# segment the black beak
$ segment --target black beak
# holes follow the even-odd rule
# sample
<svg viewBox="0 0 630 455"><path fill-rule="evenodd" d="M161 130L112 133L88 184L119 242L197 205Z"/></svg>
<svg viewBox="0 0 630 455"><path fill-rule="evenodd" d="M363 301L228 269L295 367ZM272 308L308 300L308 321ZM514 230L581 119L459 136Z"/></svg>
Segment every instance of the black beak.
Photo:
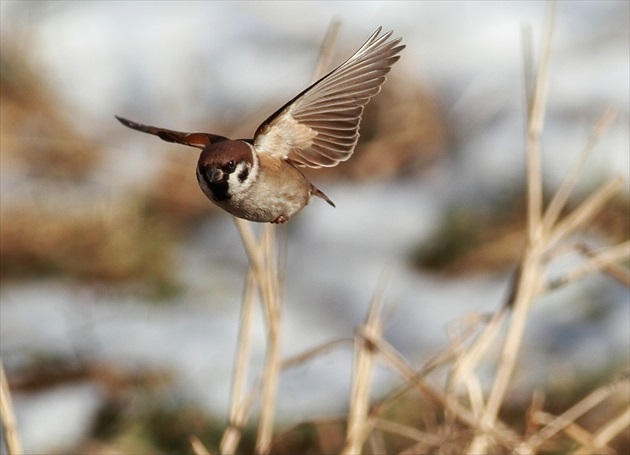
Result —
<svg viewBox="0 0 630 455"><path fill-rule="evenodd" d="M216 167L212 167L208 169L207 174L209 181L213 183L218 182L222 180L224 174L222 170Z"/></svg>

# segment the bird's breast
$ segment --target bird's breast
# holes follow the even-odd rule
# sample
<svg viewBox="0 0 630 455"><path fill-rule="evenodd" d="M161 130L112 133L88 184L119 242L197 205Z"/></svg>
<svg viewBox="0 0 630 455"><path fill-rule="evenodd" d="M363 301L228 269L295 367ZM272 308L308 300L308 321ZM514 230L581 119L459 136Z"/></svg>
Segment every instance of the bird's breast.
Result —
<svg viewBox="0 0 630 455"><path fill-rule="evenodd" d="M245 192L233 192L228 203L229 207L223 207L229 212L237 216L253 221L272 222L280 216L289 218L309 203L311 196L311 184L298 169L285 162L261 156L259 170L256 179Z"/></svg>

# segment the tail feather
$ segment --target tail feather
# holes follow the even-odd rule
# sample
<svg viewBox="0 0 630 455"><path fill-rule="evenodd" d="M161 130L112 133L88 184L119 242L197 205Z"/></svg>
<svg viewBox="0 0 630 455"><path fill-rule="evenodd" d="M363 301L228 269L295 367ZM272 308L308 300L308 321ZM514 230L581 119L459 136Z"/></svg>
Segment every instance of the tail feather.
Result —
<svg viewBox="0 0 630 455"><path fill-rule="evenodd" d="M313 185L311 185L311 190L312 194L321 198L331 205L331 206L336 208L336 206L328 196L316 187Z"/></svg>

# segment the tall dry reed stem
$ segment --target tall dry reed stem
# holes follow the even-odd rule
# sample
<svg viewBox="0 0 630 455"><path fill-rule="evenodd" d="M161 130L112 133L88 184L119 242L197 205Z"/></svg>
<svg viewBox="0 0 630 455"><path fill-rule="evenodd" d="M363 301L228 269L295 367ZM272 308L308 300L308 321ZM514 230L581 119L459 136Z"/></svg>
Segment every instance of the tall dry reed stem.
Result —
<svg viewBox="0 0 630 455"><path fill-rule="evenodd" d="M516 448L516 453L535 453L536 449L560 431L580 417L610 397L626 389L627 390L630 385L628 378L623 378L610 384L599 387L562 414L552 419L539 431L532 435ZM612 420L615 424L607 427L612 429L619 430L619 422ZM600 449L605 443L602 439L597 443ZM622 411L620 415L622 423L626 411ZM611 434L609 430L606 434ZM626 424L625 429L629 426ZM629 406L626 410L630 410Z"/></svg>
<svg viewBox="0 0 630 455"><path fill-rule="evenodd" d="M19 455L23 453L21 441L17 429L15 415L8 383L5 373L2 360L0 357L0 419L2 426L4 440L7 450L8 455Z"/></svg>
<svg viewBox="0 0 630 455"><path fill-rule="evenodd" d="M275 407L280 366L281 281L277 266L275 226L263 225L259 243L256 241L251 225L243 220L235 219L236 225L248 256L250 267L243 308L233 384L230 411L230 423L225 433L221 446L221 451L226 454L235 452L240 438L240 432L247 419L251 402L245 399L244 386L247 377L253 304L253 287L256 287L263 305L263 312L267 329L267 349L262 377L261 402L256 447L257 453L268 453L272 438Z"/></svg>
<svg viewBox="0 0 630 455"><path fill-rule="evenodd" d="M236 218L235 223L248 257L250 266L239 328L239 336L229 409L229 423L223 435L220 448L222 454L232 454L236 452L243 428L248 419L256 389L247 394L245 389L248 373L254 297L258 294L262 303L266 326L267 347L263 372L260 385L261 401L256 444L256 453L263 454L269 453L272 441L275 409L280 371L283 366L280 356L281 338L282 278L278 266L276 231L275 226L268 224L263 225L259 239L257 240L250 223ZM312 79L316 80L322 76L330 65L334 44L340 25L338 21L333 21L324 39L317 65Z"/></svg>
<svg viewBox="0 0 630 455"><path fill-rule="evenodd" d="M615 393L623 382L600 388L558 417L550 416L542 411L543 402L540 395L535 394L530 412L530 422L526 436L519 435L498 417L511 383L531 308L539 295L603 270L622 283L630 285L630 272L616 263L630 256L630 240L597 252L582 243L568 242L568 238L587 224L620 189L623 180L614 178L600 186L566 216L561 216L589 156L615 117L614 110L608 109L596 124L585 147L545 210L542 199L541 138L545 122L555 5L553 1L549 6L538 66L534 72L530 27L523 27L525 87L527 119L526 140L527 170L527 240L510 295L494 315L468 319L465 329L453 334L450 345L417 371L382 335L381 296L374 298L365 322L357 331L354 340L353 375L345 442L341 454L361 453L367 441L374 452L386 451L383 433L393 434L414 441L409 453L427 447L439 447L440 437L399 423L384 420L379 413L413 388L432 405L443 410L445 426L473 430L473 436L460 450L469 453L487 453L499 447L508 448L518 454L535 453L556 434L563 432L580 445L575 453L593 452L609 453L611 449L605 444L630 425L630 405L592 434L578 426L575 420ZM258 240L248 224L237 219L237 227L248 255L250 266L241 319L241 330L231 397L230 421L221 445L221 454L234 454L257 393L262 393L256 451L268 454L272 441L274 408L280 371L308 360L350 340L334 340L283 361L279 357L282 284L277 266L275 231L271 226L264 226ZM262 300L267 326L267 356L262 379L246 394L245 385L247 376L253 305L256 294ZM374 366L380 361L400 375L406 384L371 406L371 385ZM551 258L568 251L579 251L586 259L581 265L559 277L549 281L543 275ZM486 397L476 372L481 363L488 360L491 347L502 346L490 390ZM328 64L339 24L334 22L323 45L317 72L323 72ZM429 383L425 376L438 368L446 368L449 374L446 390L442 391ZM468 401L462 400L459 391L462 386Z"/></svg>
<svg viewBox="0 0 630 455"><path fill-rule="evenodd" d="M352 385L349 407L349 412L345 444L341 454L346 455L361 453L362 446L372 429L372 425L368 418L368 414L371 397L371 388L375 353L375 347L370 340L382 338L382 322L380 314L382 303L381 296L377 295L373 299L366 322L359 330L355 338L354 358Z"/></svg>
<svg viewBox="0 0 630 455"><path fill-rule="evenodd" d="M231 454L235 452L239 442L242 430L249 416L251 400L247 399L246 385L248 373L248 362L251 348L251 334L256 294L256 281L254 273L251 269L248 274L241 312L236 358L232 382L229 413L228 415L229 423L224 433L220 446L221 454Z"/></svg>
<svg viewBox="0 0 630 455"><path fill-rule="evenodd" d="M544 233L547 234L552 228L559 218L562 208L565 207L570 195L576 184L579 176L592 152L602 136L608 129L616 117L617 113L616 109L608 108L596 124L592 131L588 140L582 152L569 171L566 177L552 199L544 215L543 224Z"/></svg>
<svg viewBox="0 0 630 455"><path fill-rule="evenodd" d="M211 453L196 436L193 435L189 437L189 442L194 455L212 455Z"/></svg>
<svg viewBox="0 0 630 455"><path fill-rule="evenodd" d="M543 227L541 222L542 212L542 179L540 149L540 137L543 130L548 90L548 82L551 60L551 45L555 12L555 3L551 3L548 10L545 36L542 45L541 59L539 63L531 100L527 100L528 112L528 121L526 145L527 167L527 241L520 267L519 279L515 288L512 319L509 327L495 378L484 409L480 417L480 425L483 430L493 427L513 373L531 305L537 295L541 284L542 260L544 249ZM490 443L487 433L481 432L473 440L468 449L468 454L486 453Z"/></svg>
<svg viewBox="0 0 630 455"><path fill-rule="evenodd" d="M512 316L507 331L495 377L480 419L481 432L472 440L467 451L471 454L487 452L492 440L485 432L494 427L512 377L522 342L529 313L535 299L550 286L545 283L543 275L547 257L554 247L587 223L620 188L622 184L621 178L614 178L593 193L566 217L560 220L560 213L565 207L579 174L592 150L615 116L614 111L608 110L596 125L584 150L565 178L545 212L542 206L542 180L540 140L544 124L551 56L551 42L556 3L549 4L546 29L541 49L541 57L533 86L526 81L526 92L532 97L527 102L528 119L526 144L528 201L527 222L527 240L512 298L508 304L512 309ZM605 269L618 260L627 258L630 250L625 242L618 246L608 249L565 276L559 283L565 284L583 277L598 270ZM498 331L496 326L490 326L466 357L468 363L463 366L460 362L457 378L461 380L474 368ZM469 392L469 396L479 402L478 391L473 394ZM526 68L526 77L534 72Z"/></svg>

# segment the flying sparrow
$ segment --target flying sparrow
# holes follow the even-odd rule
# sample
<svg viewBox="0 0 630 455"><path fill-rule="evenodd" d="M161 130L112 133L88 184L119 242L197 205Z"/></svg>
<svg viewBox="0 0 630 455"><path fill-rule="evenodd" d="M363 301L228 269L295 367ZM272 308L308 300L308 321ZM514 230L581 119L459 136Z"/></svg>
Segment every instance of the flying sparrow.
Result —
<svg viewBox="0 0 630 455"><path fill-rule="evenodd" d="M345 62L309 87L279 109L259 126L253 139L232 140L221 136L205 133L185 133L141 124L116 116L123 125L139 131L155 135L164 140L199 148L201 152L196 171L197 180L204 194L215 204L237 217L256 222L284 223L309 203L313 195L321 198L334 207L334 203L302 174L298 167L331 167L350 158L357 143L360 123L364 107L380 90L392 65L399 59L398 53L406 46L400 44L401 38L390 40L391 31L382 35L380 26L359 50Z"/></svg>

